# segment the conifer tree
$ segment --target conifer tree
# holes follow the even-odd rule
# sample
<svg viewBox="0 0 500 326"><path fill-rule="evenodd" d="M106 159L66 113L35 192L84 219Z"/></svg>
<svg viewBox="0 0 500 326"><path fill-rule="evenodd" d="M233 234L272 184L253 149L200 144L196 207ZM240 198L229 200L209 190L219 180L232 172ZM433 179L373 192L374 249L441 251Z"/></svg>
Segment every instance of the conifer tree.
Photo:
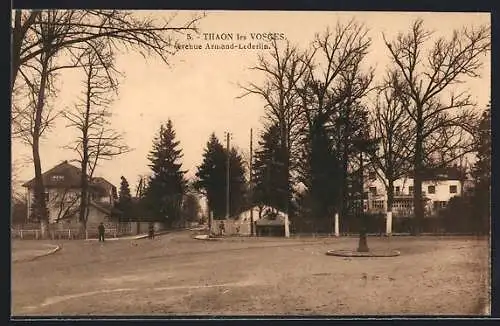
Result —
<svg viewBox="0 0 500 326"><path fill-rule="evenodd" d="M491 201L491 105L490 103L483 113L478 125L478 129L476 133L476 154L477 160L473 169L473 176L475 180L475 193L474 208L475 214L478 219L477 223L479 224L482 231L489 231L489 225Z"/></svg>
<svg viewBox="0 0 500 326"><path fill-rule="evenodd" d="M285 211L286 207L286 199L287 192L284 191L289 183L284 161L286 157L282 151L280 145L280 131L277 125L272 125L262 134L260 142L258 142L260 149L255 152L254 175L253 179L255 183L253 200L255 204L261 206L265 205Z"/></svg>
<svg viewBox="0 0 500 326"><path fill-rule="evenodd" d="M235 148L231 148L229 155L230 155L230 216L235 216L240 213L245 209L246 203L246 194L247 186L245 176L245 169L242 156L238 152Z"/></svg>
<svg viewBox="0 0 500 326"><path fill-rule="evenodd" d="M340 157L332 141L329 136L326 125L326 116L318 115L314 120L309 131L304 162L306 172L304 176L304 183L306 187L307 206L312 218L316 220L329 221L334 211L340 209L339 203L342 184L339 181L342 175Z"/></svg>
<svg viewBox="0 0 500 326"><path fill-rule="evenodd" d="M157 221L164 222L168 227L180 218L182 202L186 188L186 182L184 177L185 171L181 170L182 165L180 161L182 158L182 151L179 147L179 141L176 141L176 136L172 122L169 118L166 125L161 125L159 133L153 142L153 148L150 152L149 159L152 172L145 194L145 201L149 215Z"/></svg>
<svg viewBox="0 0 500 326"><path fill-rule="evenodd" d="M222 145L215 135L216 134L212 133L206 146L203 156L203 162L198 166L196 174L197 179L194 184L195 188L206 196L208 204L209 211L213 213L214 218L222 218L225 214L225 193L226 177L225 170L226 160L225 151Z"/></svg>
<svg viewBox="0 0 500 326"><path fill-rule="evenodd" d="M132 198L131 196L129 184L127 180L124 176L121 176L121 181L120 186L118 203L117 208L122 212L122 216L125 218L129 218L131 217L132 207Z"/></svg>
<svg viewBox="0 0 500 326"><path fill-rule="evenodd" d="M226 201L227 155L229 155L230 193L230 208L229 215L234 216L241 212L245 206L245 195L246 189L245 170L242 157L233 147L228 154L226 150L214 134L212 133L207 143L205 151L203 155L203 161L198 168L196 175L197 179L194 184L195 188L206 196L208 203L209 210L213 213L215 219L219 219L225 217L226 213Z"/></svg>

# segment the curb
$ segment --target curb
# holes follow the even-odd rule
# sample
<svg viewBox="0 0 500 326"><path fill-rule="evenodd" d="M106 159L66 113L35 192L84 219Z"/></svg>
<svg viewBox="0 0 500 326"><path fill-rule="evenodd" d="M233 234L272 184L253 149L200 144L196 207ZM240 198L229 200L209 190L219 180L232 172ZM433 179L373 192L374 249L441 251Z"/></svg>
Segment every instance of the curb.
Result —
<svg viewBox="0 0 500 326"><path fill-rule="evenodd" d="M39 258L51 255L57 252L62 249L62 246L60 245L56 245L55 248L52 249L43 254L39 255L29 258L24 259L12 260L12 263L19 262L28 262L33 261Z"/></svg>
<svg viewBox="0 0 500 326"><path fill-rule="evenodd" d="M197 236L192 237L197 240L212 241L219 241L223 239L218 238L211 238L207 235L195 235Z"/></svg>
<svg viewBox="0 0 500 326"><path fill-rule="evenodd" d="M396 250L377 250L366 252L358 252L355 250L331 250L326 252L326 255L330 256L345 257L353 258L362 257L393 257L400 256L400 251Z"/></svg>

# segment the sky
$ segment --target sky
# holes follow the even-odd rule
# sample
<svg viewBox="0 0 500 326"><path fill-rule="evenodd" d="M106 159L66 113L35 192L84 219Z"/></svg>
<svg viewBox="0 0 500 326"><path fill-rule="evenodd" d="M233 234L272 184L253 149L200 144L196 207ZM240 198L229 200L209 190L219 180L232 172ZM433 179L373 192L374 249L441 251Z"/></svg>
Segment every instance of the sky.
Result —
<svg viewBox="0 0 500 326"><path fill-rule="evenodd" d="M227 50L185 49L175 54L167 65L155 57L145 57L133 52L124 52L117 55L117 67L121 72L119 91L111 107L113 128L123 133L125 141L133 150L110 161L105 161L96 168L95 176L102 176L118 187L121 175L126 177L134 191L139 175L149 174L147 157L152 145L152 141L162 124L171 119L183 152L183 169L187 170L187 177L193 177L199 164L209 136L213 131L222 142L226 131L231 133L231 143L243 152L245 158L249 155L250 129L253 129L255 145L262 126L264 107L263 100L255 96L238 97L244 93L239 85L251 82L258 84L263 81L262 74L248 69L256 63L257 55L267 51L258 49L248 50ZM450 35L455 28L490 24L490 15L482 13L323 12L207 11L205 16L199 23L200 33L237 33L249 37L250 33L283 33L291 43L305 49L310 45L316 33L324 32L328 26L333 27L340 21L345 23L354 18L368 27L372 43L365 64L375 67L376 76L382 76L389 62L388 51L383 43L382 34L391 40L400 32L406 32L414 19L423 18L425 28L435 31L435 36ZM41 143L42 170L46 171L62 161L76 158L75 153L63 148L74 138L75 132L60 118ZM83 75L74 71L64 71L59 75L58 83L60 91L53 105L58 110L71 109L82 91L81 82ZM469 91L478 108L484 108L490 100L490 57L485 55L481 78L467 81L462 87ZM14 187L34 177L33 165L29 161L31 149L13 139L12 151L15 179ZM167 18L175 14L174 23L181 24L198 12L159 11L139 13L160 19ZM217 43L212 41L197 40L194 44ZM184 35L178 38L184 44L189 44ZM248 40L235 43L247 44Z"/></svg>

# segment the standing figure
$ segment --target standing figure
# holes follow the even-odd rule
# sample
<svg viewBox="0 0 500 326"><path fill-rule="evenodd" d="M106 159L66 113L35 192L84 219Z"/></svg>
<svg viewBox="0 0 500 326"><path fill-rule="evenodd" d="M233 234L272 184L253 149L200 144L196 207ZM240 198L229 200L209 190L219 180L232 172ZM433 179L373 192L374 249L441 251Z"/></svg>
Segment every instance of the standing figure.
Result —
<svg viewBox="0 0 500 326"><path fill-rule="evenodd" d="M148 235L149 239L154 239L154 225L155 224L151 223L149 225L149 230Z"/></svg>
<svg viewBox="0 0 500 326"><path fill-rule="evenodd" d="M223 236L225 232L225 225L223 221L220 221L219 226L220 237L221 236Z"/></svg>
<svg viewBox="0 0 500 326"><path fill-rule="evenodd" d="M98 227L98 230L99 242L104 242L105 226L104 228L103 222L101 222Z"/></svg>

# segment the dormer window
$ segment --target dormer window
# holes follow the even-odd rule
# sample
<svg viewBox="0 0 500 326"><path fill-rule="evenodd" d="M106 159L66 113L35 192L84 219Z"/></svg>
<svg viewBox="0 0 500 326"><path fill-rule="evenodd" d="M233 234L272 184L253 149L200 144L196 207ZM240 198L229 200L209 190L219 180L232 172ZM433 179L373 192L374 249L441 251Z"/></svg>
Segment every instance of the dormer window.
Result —
<svg viewBox="0 0 500 326"><path fill-rule="evenodd" d="M64 181L64 175L54 175L51 177L53 181Z"/></svg>

